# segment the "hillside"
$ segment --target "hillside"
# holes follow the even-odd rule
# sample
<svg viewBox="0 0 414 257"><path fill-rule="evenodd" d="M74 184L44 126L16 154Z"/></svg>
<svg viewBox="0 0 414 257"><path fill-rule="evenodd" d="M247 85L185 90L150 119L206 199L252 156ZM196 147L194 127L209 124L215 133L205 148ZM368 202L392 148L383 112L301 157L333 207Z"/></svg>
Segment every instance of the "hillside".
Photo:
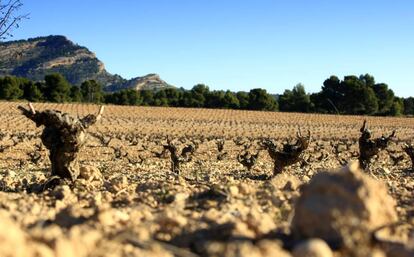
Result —
<svg viewBox="0 0 414 257"><path fill-rule="evenodd" d="M118 75L112 74L106 71L104 63L99 60L94 53L87 48L76 44L63 36L47 36L24 40L4 42L0 42L0 76L11 75L17 76L39 81L44 79L45 75L56 72L60 73L71 83L77 85L81 84L84 80L94 79L103 84L106 91L115 91L127 88L134 88L138 90L153 89L158 89L166 87L170 87L170 85L164 81L156 74L152 74L127 80Z"/></svg>

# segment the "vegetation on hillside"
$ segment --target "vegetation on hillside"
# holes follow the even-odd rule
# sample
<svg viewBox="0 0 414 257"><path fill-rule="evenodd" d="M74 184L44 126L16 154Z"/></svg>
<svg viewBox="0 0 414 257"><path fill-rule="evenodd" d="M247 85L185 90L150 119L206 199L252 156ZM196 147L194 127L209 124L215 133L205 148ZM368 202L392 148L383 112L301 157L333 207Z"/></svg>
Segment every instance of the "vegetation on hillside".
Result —
<svg viewBox="0 0 414 257"><path fill-rule="evenodd" d="M211 108L254 110L293 112L346 114L391 116L406 115L414 115L414 97L405 98L396 97L393 91L384 83L376 83L374 77L368 74L359 76L345 76L342 81L337 76L332 76L325 80L320 92L310 94L306 92L305 87L301 84L296 85L292 90L285 90L283 94L275 97L263 89L258 88L245 92L237 92L218 90L210 90L208 86L201 84L195 85L190 91L182 88L166 88L158 91L129 89L111 93L105 93L102 86L94 80L86 80L79 86L72 85L61 75L57 73L45 76L44 82L36 82L23 78L8 76L0 78L0 99L11 100L25 99L34 102L42 101L51 102L74 102L105 103L121 105L130 105Z"/></svg>

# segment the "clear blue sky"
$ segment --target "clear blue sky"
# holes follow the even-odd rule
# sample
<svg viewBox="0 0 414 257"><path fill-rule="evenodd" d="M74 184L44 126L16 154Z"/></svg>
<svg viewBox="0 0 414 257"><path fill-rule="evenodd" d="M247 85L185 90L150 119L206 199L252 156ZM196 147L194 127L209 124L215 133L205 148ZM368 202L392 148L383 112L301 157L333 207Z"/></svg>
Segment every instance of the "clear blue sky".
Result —
<svg viewBox="0 0 414 257"><path fill-rule="evenodd" d="M172 84L189 88L198 83L205 83L212 89L248 90L257 87L262 87L273 93L280 93L300 82L311 92L319 91L324 80L331 75L343 75L369 73L375 77L377 82L385 82L400 96L414 96L414 0L391 1L387 0L304 0L300 1L254 0L123 0L114 1L93 0L23 0L25 5L22 12L29 12L31 18L21 24L21 28L14 32L16 39L56 34L65 35L73 41L90 49L105 63L108 71L129 78L157 72L163 79Z"/></svg>

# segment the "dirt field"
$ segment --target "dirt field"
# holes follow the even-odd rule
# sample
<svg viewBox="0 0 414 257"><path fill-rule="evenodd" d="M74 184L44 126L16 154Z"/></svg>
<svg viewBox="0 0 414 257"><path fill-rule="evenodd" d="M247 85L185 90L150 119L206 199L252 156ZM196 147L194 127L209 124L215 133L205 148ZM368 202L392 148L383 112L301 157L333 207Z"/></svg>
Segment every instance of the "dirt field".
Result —
<svg viewBox="0 0 414 257"><path fill-rule="evenodd" d="M396 210L399 223L394 232L395 241L408 246L414 239L414 177L411 160L402 149L403 143L414 143L414 118L402 118L314 115L243 111L198 109L107 106L102 120L90 129L90 141L81 152L81 164L85 166L84 175L72 185L60 185L53 189L38 193L49 176L48 152L39 140L42 129L19 113L16 103L0 102L0 218L5 221L0 223L0 248L6 256L291 256L294 246L290 224L296 200L300 194L300 188L322 171L336 169L358 158L359 129L366 118L375 138L396 130L397 139L373 160L366 175L386 184L389 193L396 201ZM261 138L272 138L278 146L293 140L299 128L305 133L308 129L312 134L312 142L303 155L303 161L286 168L283 173L271 179L262 179L272 174L273 163L268 155L259 145ZM183 145L194 144L198 146L190 162L183 163L181 175L171 173L169 156L161 153L167 136ZM55 109L81 116L98 111L99 106L75 104L35 104L36 110ZM238 162L238 156L243 152L260 153L257 162L250 172ZM339 248L334 252L335 256L351 256ZM218 151L217 141L225 142L223 150ZM353 256L369 256L357 251ZM376 256L382 256L382 249Z"/></svg>

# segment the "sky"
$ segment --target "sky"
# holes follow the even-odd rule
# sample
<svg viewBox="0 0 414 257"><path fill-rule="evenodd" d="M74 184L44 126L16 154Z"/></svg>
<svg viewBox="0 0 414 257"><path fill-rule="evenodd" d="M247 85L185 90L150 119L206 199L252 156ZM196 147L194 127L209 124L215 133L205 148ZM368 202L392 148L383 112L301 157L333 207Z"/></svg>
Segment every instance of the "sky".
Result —
<svg viewBox="0 0 414 257"><path fill-rule="evenodd" d="M109 72L130 78L155 72L170 84L188 89L199 83L204 83L214 90L248 91L253 88L264 88L271 93L280 93L302 82L308 92L316 92L320 90L324 80L333 74L341 78L346 75L358 75L368 73L374 76L377 82L387 83L398 96L414 96L414 37L414 0L391 1L387 0L291 0L127 0L110 1L96 0L23 0L24 6L21 12L30 14L30 19L22 22L20 28L14 31L14 40L51 35L64 35L77 44L88 47L103 62Z"/></svg>

